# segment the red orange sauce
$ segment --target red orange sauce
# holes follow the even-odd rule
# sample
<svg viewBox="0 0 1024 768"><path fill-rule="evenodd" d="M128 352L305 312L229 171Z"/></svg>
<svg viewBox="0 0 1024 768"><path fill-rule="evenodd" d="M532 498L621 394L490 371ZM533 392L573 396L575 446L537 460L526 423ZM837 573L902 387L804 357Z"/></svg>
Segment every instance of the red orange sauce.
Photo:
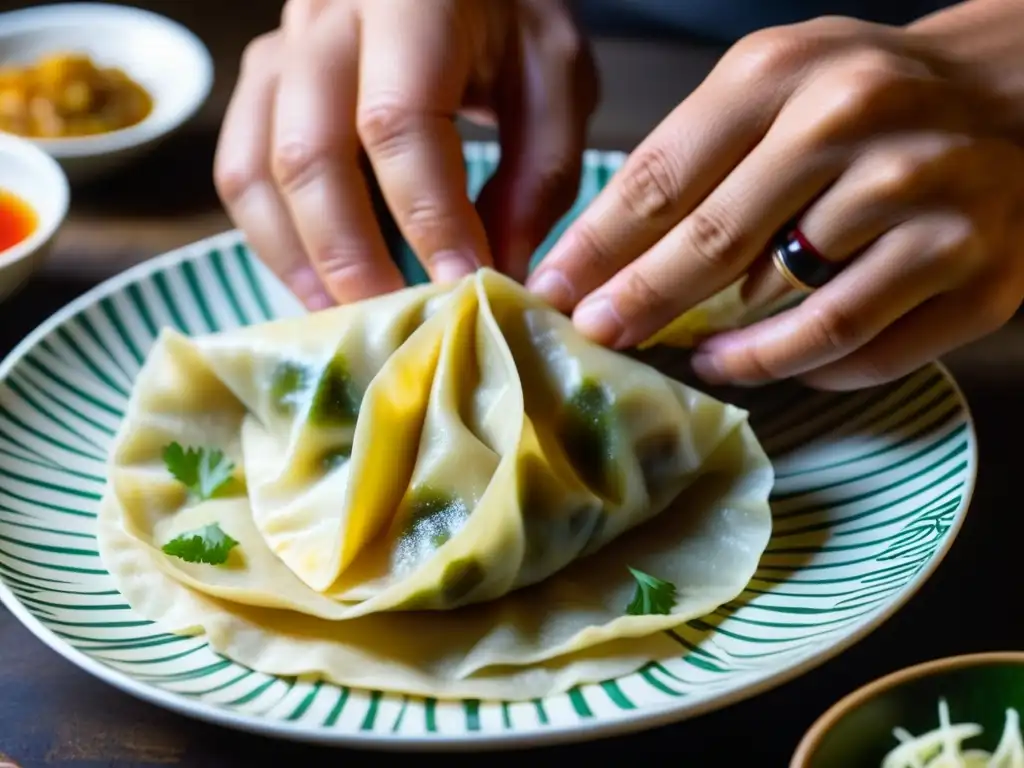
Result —
<svg viewBox="0 0 1024 768"><path fill-rule="evenodd" d="M36 214L28 204L20 198L4 189L0 189L0 253L17 245L30 237L37 225Z"/></svg>

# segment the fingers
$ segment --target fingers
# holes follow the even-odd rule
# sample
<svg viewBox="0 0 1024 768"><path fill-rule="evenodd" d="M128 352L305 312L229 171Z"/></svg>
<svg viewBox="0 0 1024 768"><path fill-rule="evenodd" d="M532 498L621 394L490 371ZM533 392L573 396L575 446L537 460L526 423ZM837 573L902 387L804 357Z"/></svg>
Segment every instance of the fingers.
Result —
<svg viewBox="0 0 1024 768"><path fill-rule="evenodd" d="M644 140L632 153L624 166L560 239L529 281L529 287L562 311L568 312L585 296L604 283L638 255L648 250L687 214L721 181L762 137L785 97L785 88L760 88L737 95L737 85L717 69ZM706 234L716 236L713 225Z"/></svg>
<svg viewBox="0 0 1024 768"><path fill-rule="evenodd" d="M752 33L734 46L700 85L631 154L625 165L561 238L533 275L528 286L565 313L643 252L647 251L700 203L763 138L804 77L806 69L816 64L819 42L789 27ZM706 218L714 244L722 244L714 221Z"/></svg>
<svg viewBox="0 0 1024 768"><path fill-rule="evenodd" d="M250 44L243 59L239 80L230 102L223 122L214 163L214 173L217 190L233 223L245 232L249 244L290 290L311 310L323 308L334 303L306 258L304 247L292 223L289 211L278 194L270 170L269 161L273 107L278 78L278 60L284 48L280 33L259 37Z"/></svg>
<svg viewBox="0 0 1024 768"><path fill-rule="evenodd" d="M404 283L385 246L376 221L367 188L358 166L360 144L354 128L358 82L359 30L357 18L346 3L327 4L306 29L285 19L286 52L274 109L272 148L272 171L304 249L328 291L338 302L350 302L402 287Z"/></svg>
<svg viewBox="0 0 1024 768"><path fill-rule="evenodd" d="M540 3L535 23L520 35L518 55L506 56L507 70L501 74L497 113L502 151L499 167L481 192L477 205L487 230L496 267L516 280L525 281L531 256L555 224L572 207L578 191L587 123L597 101L596 73L590 53L571 22L558 3Z"/></svg>
<svg viewBox="0 0 1024 768"><path fill-rule="evenodd" d="M971 195L978 164L970 162L970 140L954 134L918 134L897 135L877 142L858 156L841 177L807 208L795 225L823 259L836 263L846 263L887 231L907 221L923 208ZM743 296L750 306L764 306L793 291L788 283L780 276L767 253L751 269L743 288Z"/></svg>
<svg viewBox="0 0 1024 768"><path fill-rule="evenodd" d="M792 169L753 158L773 144L788 152L787 160L809 175L828 176L828 165L835 165L833 179L865 139L865 126L905 130L906 124L919 122L919 114L942 104L942 89L920 71L922 67L893 55L850 50L843 55L816 55L816 76L794 89L785 71L773 87L741 88L731 73L711 76L639 148L608 189L568 232L541 269L557 269L564 285L574 289L573 301L609 280L576 311L577 327L597 342L624 347L650 335L668 321L729 284L747 269L774 234L766 225L782 226L775 213L795 214L809 199ZM744 172L750 168L784 175L782 180ZM756 210L765 187L771 202ZM776 194L789 191L786 183L794 183L792 196ZM625 266L645 250L639 261ZM722 59L733 66L736 57ZM540 274L530 285L540 285Z"/></svg>
<svg viewBox="0 0 1024 768"><path fill-rule="evenodd" d="M883 384L907 375L953 350L995 330L1010 318L1017 308L992 303L990 292L973 290L953 293L935 297L895 322L880 335L846 357L800 376L805 384L818 389L835 391L852 390Z"/></svg>
<svg viewBox="0 0 1024 768"><path fill-rule="evenodd" d="M838 182L806 211L800 221L800 229L822 252L837 260L845 260L860 251L884 232L908 219L920 206L957 196L957 181L966 182L968 178L964 164L954 157L958 148L967 146L968 140L954 135L937 133L897 137L876 144L855 161Z"/></svg>
<svg viewBox="0 0 1024 768"><path fill-rule="evenodd" d="M359 69L359 100L356 124L385 198L399 228L433 280L443 282L459 279L490 259L484 228L468 197L461 141L453 120L469 78L471 49L450 17L454 10L446 4L419 0L394 0L389 3L369 3L362 19L364 44Z"/></svg>
<svg viewBox="0 0 1024 768"><path fill-rule="evenodd" d="M750 327L714 336L699 347L691 361L697 374L710 383L751 384L803 374L841 359L863 347L894 322L930 298L955 287L976 267L980 250L972 224L961 216L953 214L926 214L887 233L829 283L814 293L798 306Z"/></svg>
<svg viewBox="0 0 1024 768"><path fill-rule="evenodd" d="M840 173L840 157L833 153L815 151L790 131L773 128L766 137L702 203L642 256L621 271L577 307L573 317L577 329L599 343L617 347L627 347L643 341L685 311L739 279L779 230Z"/></svg>

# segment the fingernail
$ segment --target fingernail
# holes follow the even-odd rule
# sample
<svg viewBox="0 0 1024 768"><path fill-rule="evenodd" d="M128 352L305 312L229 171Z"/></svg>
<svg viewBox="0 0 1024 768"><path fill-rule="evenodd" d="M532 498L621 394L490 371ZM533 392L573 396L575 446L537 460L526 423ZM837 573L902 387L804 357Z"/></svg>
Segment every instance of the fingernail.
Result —
<svg viewBox="0 0 1024 768"><path fill-rule="evenodd" d="M527 282L527 288L534 293L560 311L568 311L574 303L574 291L571 285L561 272L555 269L549 269L533 274Z"/></svg>
<svg viewBox="0 0 1024 768"><path fill-rule="evenodd" d="M729 346L729 337L730 331L720 331L709 336L701 340L694 350L694 357L710 357L723 350L728 350Z"/></svg>
<svg viewBox="0 0 1024 768"><path fill-rule="evenodd" d="M573 315L573 322L579 331L597 343L607 346L613 346L622 335L624 328L620 318L609 300L605 298L596 298L586 301L577 308Z"/></svg>
<svg viewBox="0 0 1024 768"><path fill-rule="evenodd" d="M325 309L335 305L333 298L323 291L319 291L307 297L305 303L309 311L313 312Z"/></svg>
<svg viewBox="0 0 1024 768"><path fill-rule="evenodd" d="M309 311L317 311L333 306L336 302L325 290L319 276L311 265L297 270L290 276L288 282L292 291Z"/></svg>
<svg viewBox="0 0 1024 768"><path fill-rule="evenodd" d="M444 283L457 281L479 268L480 264L473 253L468 250L451 249L438 252L434 255L430 262L435 282Z"/></svg>
<svg viewBox="0 0 1024 768"><path fill-rule="evenodd" d="M710 384L722 384L728 380L723 374L714 356L708 353L697 352L691 358L691 366L698 377Z"/></svg>

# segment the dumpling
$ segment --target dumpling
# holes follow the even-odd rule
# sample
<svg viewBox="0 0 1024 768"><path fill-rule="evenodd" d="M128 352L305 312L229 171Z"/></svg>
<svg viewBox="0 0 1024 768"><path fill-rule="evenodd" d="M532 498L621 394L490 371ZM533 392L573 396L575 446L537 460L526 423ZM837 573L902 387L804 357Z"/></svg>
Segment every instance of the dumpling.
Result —
<svg viewBox="0 0 1024 768"><path fill-rule="evenodd" d="M743 590L769 540L772 469L741 409L716 401L627 356L592 345L569 322L514 282L486 268L452 286L425 286L317 314L191 339L166 329L148 356L114 445L100 518L101 555L133 608L175 632L204 631L216 651L268 674L318 674L334 682L422 695L530 698L631 671L650 659L679 654L679 646L661 632L714 609ZM656 611L625 611L638 587L634 571L674 587L670 600ZM230 549L217 565L180 555L181 542L203 544L204 530ZM169 471L169 445L193 462L193 493Z"/></svg>
<svg viewBox="0 0 1024 768"><path fill-rule="evenodd" d="M790 294L783 295L777 300L761 306L750 306L744 299L742 292L745 276L684 313L639 345L640 350L659 345L682 348L693 348L703 339L715 333L747 326L761 320L794 304L801 298Z"/></svg>

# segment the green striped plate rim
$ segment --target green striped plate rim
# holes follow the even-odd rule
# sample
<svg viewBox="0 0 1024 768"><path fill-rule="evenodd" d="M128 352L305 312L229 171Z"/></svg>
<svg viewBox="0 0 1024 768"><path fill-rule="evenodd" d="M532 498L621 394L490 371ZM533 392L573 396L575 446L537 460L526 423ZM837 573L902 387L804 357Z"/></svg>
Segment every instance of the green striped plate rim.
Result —
<svg viewBox="0 0 1024 768"><path fill-rule="evenodd" d="M962 523L974 484L977 448L969 410L953 379L939 366L929 366L894 384L854 393L814 393L789 382L731 394L747 409L778 473L773 499L774 534L756 574L740 598L678 629L679 656L629 675L529 702L423 699L265 675L214 655L203 638L171 636L130 610L98 558L94 517L104 482L104 461L144 356L162 325L195 335L301 313L298 303L249 251L238 233L227 233L149 261L105 282L53 316L16 348L0 366L0 597L13 614L46 644L91 674L135 696L181 713L238 728L313 742L394 748L441 749L534 745L634 730L693 716L755 694L807 671L862 638L898 609L936 568ZM591 198L623 161L620 154L587 152L578 207ZM497 146L469 143L465 151L471 191L475 194L497 163ZM412 280L408 249L396 254Z"/></svg>

